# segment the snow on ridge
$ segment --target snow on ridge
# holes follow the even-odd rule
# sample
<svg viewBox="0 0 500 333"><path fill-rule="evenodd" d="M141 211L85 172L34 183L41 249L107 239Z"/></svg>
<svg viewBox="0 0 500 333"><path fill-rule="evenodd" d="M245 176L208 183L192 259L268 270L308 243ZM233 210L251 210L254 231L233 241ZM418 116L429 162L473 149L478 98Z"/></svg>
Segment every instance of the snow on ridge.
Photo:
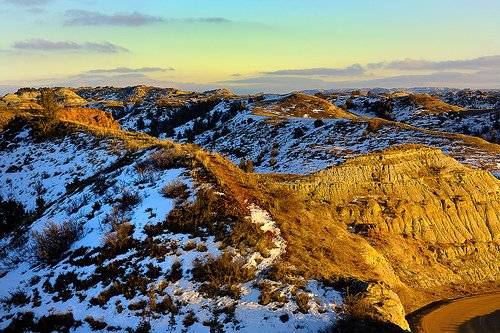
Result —
<svg viewBox="0 0 500 333"><path fill-rule="evenodd" d="M268 212L253 204L249 207L252 222L260 226L261 230L272 235L272 241L275 247L269 250L270 254L268 258L263 258L260 253L253 253L250 257L247 264L256 267L257 273L264 271L272 266L274 263L280 259L281 255L285 253L286 249L286 241L281 236L281 231L273 220Z"/></svg>

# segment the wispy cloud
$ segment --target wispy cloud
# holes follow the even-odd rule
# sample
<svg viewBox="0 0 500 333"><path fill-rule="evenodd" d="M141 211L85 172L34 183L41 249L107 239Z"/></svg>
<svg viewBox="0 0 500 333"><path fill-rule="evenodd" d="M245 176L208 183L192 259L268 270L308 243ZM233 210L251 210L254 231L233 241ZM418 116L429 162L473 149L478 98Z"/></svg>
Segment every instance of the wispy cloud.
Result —
<svg viewBox="0 0 500 333"><path fill-rule="evenodd" d="M354 64L344 68L319 68L297 69L280 70L268 72L264 72L261 74L274 75L300 76L357 76L365 74L365 69L359 64Z"/></svg>
<svg viewBox="0 0 500 333"><path fill-rule="evenodd" d="M200 17L202 18L197 18L177 19L169 19L169 21L173 22L184 21L186 22L201 23L220 24L233 22L231 20L221 17Z"/></svg>
<svg viewBox="0 0 500 333"><path fill-rule="evenodd" d="M283 93L300 90L343 88L372 88L376 87L387 88L406 88L427 86L432 87L471 88L479 89L482 88L489 88L498 89L500 80L500 71L479 71L471 73L464 73L449 71L418 75L403 75L361 80L328 81L323 79L300 76L263 76L240 79L236 79L218 82L218 83L230 88L234 91L239 93L268 92Z"/></svg>
<svg viewBox="0 0 500 333"><path fill-rule="evenodd" d="M368 68L373 69L384 69L407 70L462 70L476 70L490 68L500 68L500 55L494 55L492 56L479 57L474 59L458 60L436 61L431 61L423 59L415 59L407 58L403 60L399 60L390 62L381 62L368 64Z"/></svg>
<svg viewBox="0 0 500 333"><path fill-rule="evenodd" d="M109 15L97 12L81 10L69 10L65 12L68 17L65 21L65 25L75 26L80 25L86 26L91 25L104 25L127 26L133 27L146 25L165 21L161 17L157 17L143 14L136 12L128 14L117 14Z"/></svg>
<svg viewBox="0 0 500 333"><path fill-rule="evenodd" d="M114 74L135 73L148 73L161 72L174 71L176 70L172 67L167 68L153 67L131 68L125 67L116 67L118 68L106 69L96 69L87 71L86 73L91 74Z"/></svg>
<svg viewBox="0 0 500 333"><path fill-rule="evenodd" d="M105 53L112 53L127 52L127 49L109 42L92 42L78 43L70 41L51 41L43 39L31 39L23 41L17 41L11 46L16 50L39 51L81 51Z"/></svg>
<svg viewBox="0 0 500 333"><path fill-rule="evenodd" d="M217 24L223 24L233 22L225 17L209 17L187 18L166 18L148 15L137 12L130 13L112 14L112 15L99 12L82 10L68 10L66 13L67 18L64 23L65 25L72 26L96 26L101 25L124 26L135 27L158 23L194 23Z"/></svg>
<svg viewBox="0 0 500 333"><path fill-rule="evenodd" d="M0 1L0 2L23 6L37 6L44 5L50 2L52 0L2 0L4 1Z"/></svg>

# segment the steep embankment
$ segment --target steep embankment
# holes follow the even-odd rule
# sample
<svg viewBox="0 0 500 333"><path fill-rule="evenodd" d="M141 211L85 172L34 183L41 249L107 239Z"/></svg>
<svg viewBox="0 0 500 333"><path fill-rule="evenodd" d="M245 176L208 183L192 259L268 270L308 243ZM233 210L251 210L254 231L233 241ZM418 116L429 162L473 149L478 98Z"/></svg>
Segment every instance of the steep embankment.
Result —
<svg viewBox="0 0 500 333"><path fill-rule="evenodd" d="M396 323L400 327L407 328L403 309L409 312L438 299L485 290L498 286L500 251L499 241L500 229L500 182L487 171L467 168L435 148L409 145L352 158L344 163L310 176L295 176L261 175L251 181L227 166L219 167L216 161L209 164L221 180L241 201L255 200L268 209L277 222L287 245L285 260L277 265L272 274L276 279L285 280L295 276L318 279L349 288L354 293L358 309L363 303L364 312L380 321ZM364 282L345 282L351 279Z"/></svg>
<svg viewBox="0 0 500 333"><path fill-rule="evenodd" d="M120 124L115 120L110 112L106 112L98 109L82 108L66 108L58 111L56 116L61 120L74 122L83 124L88 126L101 127L113 130L120 130Z"/></svg>
<svg viewBox="0 0 500 333"><path fill-rule="evenodd" d="M219 156L204 152L193 146L163 141L141 134L59 120L58 128L66 129L51 137L50 132L39 138L30 127L30 116L13 122L1 133L0 166L1 193L0 208L0 328L6 332L68 330L84 332L95 330L133 331L150 327L157 331L208 332L213 330L231 332L275 331L279 332L319 330L336 321L342 300L340 294L332 287L311 279L300 278L300 284L271 280L268 273L284 254L287 246L273 218L251 201L239 200L222 183L232 177L245 178L244 173ZM226 167L212 169L211 159ZM8 213L14 209L20 214L14 216Z"/></svg>
<svg viewBox="0 0 500 333"><path fill-rule="evenodd" d="M496 264L500 259L500 182L487 171L466 168L453 159L442 154L438 149L422 147L407 147L388 150L351 159L339 166L328 169L306 178L300 178L289 184L293 189L304 193L309 198L334 212L334 217L353 233L362 236L380 253L384 256L402 283L416 291L435 290L451 287L455 284L472 285L495 281L500 273L500 268ZM425 303L425 299L415 302L411 294L407 297L404 292L400 295L409 311Z"/></svg>

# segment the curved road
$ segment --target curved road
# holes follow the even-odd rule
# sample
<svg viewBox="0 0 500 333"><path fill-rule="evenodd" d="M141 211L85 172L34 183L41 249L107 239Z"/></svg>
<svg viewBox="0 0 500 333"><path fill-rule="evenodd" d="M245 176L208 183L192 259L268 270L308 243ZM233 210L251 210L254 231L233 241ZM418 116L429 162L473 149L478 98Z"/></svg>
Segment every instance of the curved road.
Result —
<svg viewBox="0 0 500 333"><path fill-rule="evenodd" d="M439 305L424 309L409 318L412 323L412 331L418 333L500 333L500 290L496 292L457 299Z"/></svg>

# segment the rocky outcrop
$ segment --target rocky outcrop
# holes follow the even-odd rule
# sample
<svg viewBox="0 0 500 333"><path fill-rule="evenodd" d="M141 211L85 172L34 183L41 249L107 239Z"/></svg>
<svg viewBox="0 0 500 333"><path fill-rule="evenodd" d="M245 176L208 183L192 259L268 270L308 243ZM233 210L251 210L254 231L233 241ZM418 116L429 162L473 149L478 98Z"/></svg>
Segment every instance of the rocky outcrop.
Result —
<svg viewBox="0 0 500 333"><path fill-rule="evenodd" d="M58 118L62 120L78 122L86 125L105 128L115 130L119 130L121 125L115 120L110 112L106 112L98 109L80 108L68 108L66 109L61 109L58 113Z"/></svg>
<svg viewBox="0 0 500 333"><path fill-rule="evenodd" d="M56 102L61 105L67 107L79 107L83 106L87 104L87 101L81 97L71 90L66 88L60 88L55 91L56 98Z"/></svg>
<svg viewBox="0 0 500 333"><path fill-rule="evenodd" d="M410 331L409 325L405 317L405 311L401 303L399 296L384 283L367 283L365 289L362 293L362 302L365 302L368 306L368 312L373 318L382 322L388 322L396 324L404 330Z"/></svg>
<svg viewBox="0 0 500 333"><path fill-rule="evenodd" d="M329 210L337 225L343 225L348 232L364 238L372 249L381 255L397 276L378 274L378 278L386 282L389 288L398 293L406 310L410 311L431 301L439 299L438 293L445 289L452 290L460 286L474 286L490 283L497 283L500 273L500 181L486 171L465 167L452 158L441 153L439 149L421 146L407 145L353 158L338 166L327 169L310 176L296 178L287 183L293 190L303 194L312 202L318 202ZM385 305L381 300L381 309L394 316L400 316L400 311ZM378 287L373 287L378 297L386 298ZM376 255L363 258L365 262ZM424 298L422 292L428 294Z"/></svg>
<svg viewBox="0 0 500 333"><path fill-rule="evenodd" d="M468 169L450 157L443 155L438 149L423 147L408 148L390 149L380 153L370 154L352 159L337 167L322 171L313 177L308 190L315 198L333 202L339 207L342 220L348 225L373 225L378 230L401 235L435 244L462 244L466 241L500 242L500 182L487 171Z"/></svg>

